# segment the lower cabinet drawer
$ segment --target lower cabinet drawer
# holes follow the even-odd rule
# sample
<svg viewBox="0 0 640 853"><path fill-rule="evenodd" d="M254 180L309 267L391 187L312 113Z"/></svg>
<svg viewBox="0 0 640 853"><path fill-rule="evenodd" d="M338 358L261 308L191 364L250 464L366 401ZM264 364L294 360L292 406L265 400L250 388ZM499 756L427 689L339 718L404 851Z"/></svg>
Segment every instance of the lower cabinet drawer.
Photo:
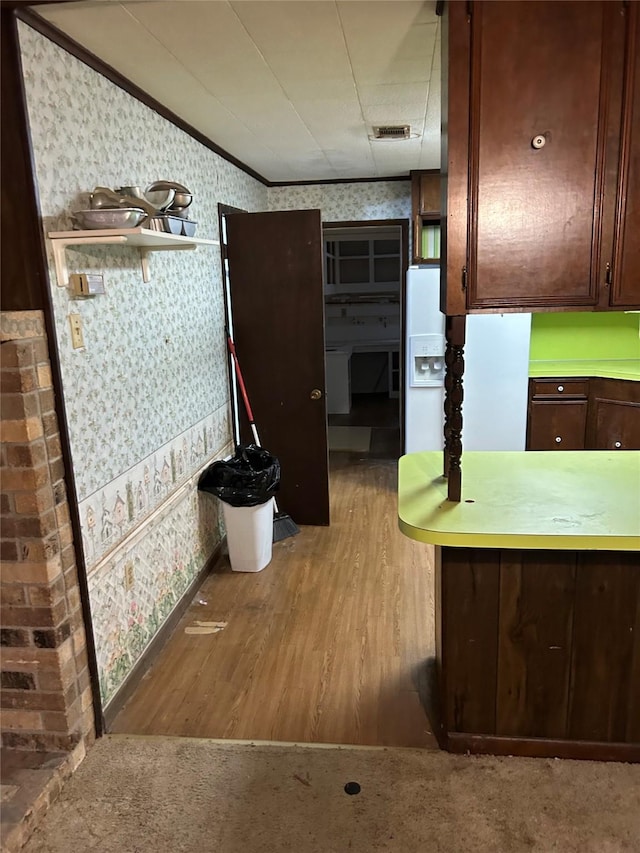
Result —
<svg viewBox="0 0 640 853"><path fill-rule="evenodd" d="M566 397L587 396L589 391L589 379L537 379L530 382L530 392L533 397L541 396Z"/></svg>

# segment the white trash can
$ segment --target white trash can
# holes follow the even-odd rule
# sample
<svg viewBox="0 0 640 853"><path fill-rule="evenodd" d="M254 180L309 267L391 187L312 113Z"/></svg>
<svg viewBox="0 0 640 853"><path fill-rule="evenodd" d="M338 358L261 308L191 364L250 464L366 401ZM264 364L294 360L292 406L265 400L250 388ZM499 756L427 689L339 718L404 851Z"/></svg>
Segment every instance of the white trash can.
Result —
<svg viewBox="0 0 640 853"><path fill-rule="evenodd" d="M274 499L270 498L266 503L249 507L235 507L223 501L223 514L227 535L227 542L232 570L240 572L259 572L271 562L272 554L274 507Z"/></svg>

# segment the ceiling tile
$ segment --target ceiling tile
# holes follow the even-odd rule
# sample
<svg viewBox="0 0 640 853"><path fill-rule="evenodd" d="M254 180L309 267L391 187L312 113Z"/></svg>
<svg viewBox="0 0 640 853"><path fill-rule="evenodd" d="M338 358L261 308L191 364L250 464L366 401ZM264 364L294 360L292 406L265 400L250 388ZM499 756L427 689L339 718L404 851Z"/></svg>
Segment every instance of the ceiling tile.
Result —
<svg viewBox="0 0 640 853"><path fill-rule="evenodd" d="M395 106L385 106L369 107L364 110L364 116L370 131L373 126L384 125L402 125L406 124L410 125L411 133L422 133L425 119L424 116L424 108L422 113L419 114L414 104L412 108L401 105Z"/></svg>
<svg viewBox="0 0 640 853"><path fill-rule="evenodd" d="M373 85L363 84L358 87L359 98L361 103L367 106L378 105L414 103L425 103L428 92L428 83L423 82L419 83L397 84L383 84Z"/></svg>
<svg viewBox="0 0 640 853"><path fill-rule="evenodd" d="M370 3L349 2L338 4L348 49L356 78L364 82L411 82L428 79L432 64L433 45L436 37L436 23L427 24L415 23L425 4L409 2L378 2Z"/></svg>
<svg viewBox="0 0 640 853"><path fill-rule="evenodd" d="M143 24L152 35L214 94L247 92L282 95L281 87L254 43L228 2L149 2L125 4L130 14Z"/></svg>
<svg viewBox="0 0 640 853"><path fill-rule="evenodd" d="M354 76L358 87L369 85L376 86L382 84L409 84L418 82L428 83L431 76L431 58L418 60L401 57L395 57L387 63L380 63L368 61L353 62Z"/></svg>
<svg viewBox="0 0 640 853"><path fill-rule="evenodd" d="M122 3L93 1L39 6L38 12L234 156L271 180L295 180L402 174L439 155L440 107L439 77L440 23L434 14L435 3L418 0L348 0L335 3L328 0L161 0ZM368 140L372 125L382 123L408 123L425 137L406 148L382 148Z"/></svg>

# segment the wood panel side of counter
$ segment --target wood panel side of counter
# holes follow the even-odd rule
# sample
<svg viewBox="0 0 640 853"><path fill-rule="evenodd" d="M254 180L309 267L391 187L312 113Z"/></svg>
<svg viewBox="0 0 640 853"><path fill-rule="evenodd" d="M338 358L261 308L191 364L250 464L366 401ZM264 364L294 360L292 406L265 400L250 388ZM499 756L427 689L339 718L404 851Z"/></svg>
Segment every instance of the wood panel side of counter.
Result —
<svg viewBox="0 0 640 853"><path fill-rule="evenodd" d="M572 682L567 734L571 739L601 741L626 741L629 727L634 725L628 714L632 711L632 695L638 693L638 685L632 679L634 651L640 626L637 621L640 595L640 556L633 553L623 555L610 552L586 552L579 555L576 588L572 658Z"/></svg>
<svg viewBox="0 0 640 853"><path fill-rule="evenodd" d="M451 721L455 731L494 731L496 722L497 634L499 595L499 577L494 568L499 552L490 549L438 549L445 553L446 567L440 564L438 572L440 579L436 588L436 616L439 645L437 649L438 667L441 679L441 707L445 720Z"/></svg>
<svg viewBox="0 0 640 853"><path fill-rule="evenodd" d="M557 738L565 735L569 700L573 622L573 605L576 577L576 561L554 552L518 551L502 551L500 559L500 603L499 607L496 718L496 732L506 736L512 735Z"/></svg>
<svg viewBox="0 0 640 853"><path fill-rule="evenodd" d="M487 752L510 743L515 755L555 754L579 758L617 756L617 760L637 760L640 740L640 559L635 552L601 552L468 549L438 547L436 618L442 745L456 751L463 742L470 751ZM614 750L602 750L602 744L617 744ZM631 747L625 759L624 745Z"/></svg>

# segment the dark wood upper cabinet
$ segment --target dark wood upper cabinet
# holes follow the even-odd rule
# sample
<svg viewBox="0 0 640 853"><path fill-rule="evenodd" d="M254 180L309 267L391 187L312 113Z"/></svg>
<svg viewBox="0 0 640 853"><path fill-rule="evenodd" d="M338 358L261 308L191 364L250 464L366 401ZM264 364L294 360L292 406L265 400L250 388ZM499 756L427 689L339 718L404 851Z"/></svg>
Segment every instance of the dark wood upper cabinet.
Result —
<svg viewBox="0 0 640 853"><path fill-rule="evenodd" d="M411 172L413 239L412 263L416 264L435 263L439 262L440 256L441 179L440 172L436 170L420 170Z"/></svg>
<svg viewBox="0 0 640 853"><path fill-rule="evenodd" d="M640 306L640 236L638 106L638 3L543 0L534 3L521 0L446 3L444 23L444 176L446 183L446 236L443 242L443 310L450 315L473 310L546 310L614 308Z"/></svg>
<svg viewBox="0 0 640 853"><path fill-rule="evenodd" d="M618 203L616 222L615 247L610 305L621 308L637 306L640 301L640 3L632 2L627 9L628 23L625 57L625 69L622 138L617 199Z"/></svg>

